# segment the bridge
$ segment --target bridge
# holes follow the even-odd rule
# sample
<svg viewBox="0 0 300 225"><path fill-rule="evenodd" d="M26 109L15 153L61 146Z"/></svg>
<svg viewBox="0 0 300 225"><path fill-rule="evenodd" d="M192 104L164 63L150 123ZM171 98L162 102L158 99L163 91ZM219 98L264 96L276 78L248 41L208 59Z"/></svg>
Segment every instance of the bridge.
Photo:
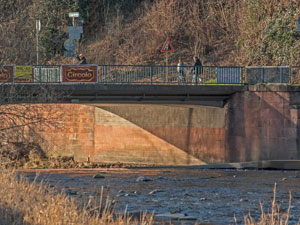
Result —
<svg viewBox="0 0 300 225"><path fill-rule="evenodd" d="M188 73L193 67L186 67L186 83L178 83L177 67L138 67L137 73L131 66L130 73L124 70L128 66L96 66L96 78L92 82L80 80L83 75L78 75L79 82L65 80L74 78L74 74L64 78L62 68L57 69L37 67L30 68L35 73L30 77L15 76L0 84L2 104L23 103L57 103L55 104L46 104L45 112L49 113L49 109L60 115L64 129L48 130L41 134L52 144L51 151L64 155L74 156L77 161L119 162L168 165L197 165L205 163L287 159L300 159L299 137L300 111L300 90L298 84L298 67L241 67L227 68L210 67L204 68L197 83L192 82L193 74ZM83 71L84 76L93 76L76 66L76 71Z"/></svg>
<svg viewBox="0 0 300 225"><path fill-rule="evenodd" d="M129 85L107 84L97 84L66 85L56 84L24 84L4 85L0 86L2 94L2 102L35 103L51 102L56 103L74 103L87 104L96 103L119 104L167 104L190 105L197 105L223 107L227 99L233 94L247 89L247 87L239 85L215 86L204 86L164 85ZM45 92L55 93L57 94L50 95L46 100L44 97ZM12 89L16 94L14 100L10 94L4 94L6 93L12 93Z"/></svg>
<svg viewBox="0 0 300 225"><path fill-rule="evenodd" d="M179 71L177 66L129 65L78 65L34 66L2 65L0 68L0 90L3 102L29 102L40 103L45 102L68 103L108 103L165 104L207 105L223 107L226 100L229 96L238 91L247 91L247 84L297 84L298 80L299 68L286 66L268 67L236 67L204 66L197 68L190 66L185 66ZM45 93L52 93L45 100ZM54 93L57 93L54 98Z"/></svg>

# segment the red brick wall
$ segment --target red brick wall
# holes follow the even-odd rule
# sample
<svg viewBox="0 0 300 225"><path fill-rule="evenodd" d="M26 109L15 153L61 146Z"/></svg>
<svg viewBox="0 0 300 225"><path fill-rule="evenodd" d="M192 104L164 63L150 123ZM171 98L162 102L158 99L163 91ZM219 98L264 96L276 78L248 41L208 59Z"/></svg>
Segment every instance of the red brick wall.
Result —
<svg viewBox="0 0 300 225"><path fill-rule="evenodd" d="M299 119L299 109L293 109L290 98L298 93L286 92L273 92L251 92L237 93L233 95L227 105L228 114L227 117L227 129L226 134L227 138L226 153L227 151L226 161L243 161L291 159L299 159L299 127L298 123Z"/></svg>
<svg viewBox="0 0 300 225"><path fill-rule="evenodd" d="M40 143L43 149L51 155L61 155L74 156L77 161L90 161L178 165L192 165L205 163L232 162L279 159L300 159L300 126L300 109L293 104L299 104L300 94L297 92L255 91L233 94L224 108L202 107L143 105L92 106L76 104L59 104L37 105L40 107L28 107L33 111L41 111L43 115L54 122L51 126L47 126L39 133L47 140Z"/></svg>
<svg viewBox="0 0 300 225"><path fill-rule="evenodd" d="M93 157L94 151L94 133L95 115L94 117L95 108L90 106L71 104L54 104L50 106L52 106L54 111L55 111L59 114L60 118L58 123L59 127L47 129L43 134L47 141L44 145L44 149L48 149L51 154L55 155L59 155L74 156L76 160L81 161L86 161L89 156Z"/></svg>
<svg viewBox="0 0 300 225"><path fill-rule="evenodd" d="M104 106L98 105L102 108L115 114L127 119L147 131L173 145L185 152L189 155L202 160L208 163L225 162L225 130L226 110L222 108L195 106L194 107L178 106L148 105L121 106Z"/></svg>
<svg viewBox="0 0 300 225"><path fill-rule="evenodd" d="M71 104L69 105L58 104L51 106L59 112L64 112L61 116L61 127L56 129L47 129L42 135L49 141L43 145L48 148L51 154L61 155L74 156L77 161L87 161L89 157L90 161L102 162L113 162L134 163L151 164L174 165L196 165L203 164L202 161L190 155L173 145L130 122L112 113L106 111L102 109L91 106Z"/></svg>

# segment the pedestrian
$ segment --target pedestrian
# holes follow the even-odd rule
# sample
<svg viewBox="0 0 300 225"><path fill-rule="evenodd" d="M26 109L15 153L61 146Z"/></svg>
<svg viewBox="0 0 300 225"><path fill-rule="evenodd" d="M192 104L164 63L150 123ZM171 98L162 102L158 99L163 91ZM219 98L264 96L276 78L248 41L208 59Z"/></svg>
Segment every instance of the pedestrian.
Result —
<svg viewBox="0 0 300 225"><path fill-rule="evenodd" d="M198 57L196 56L194 56L194 64L193 73L194 71L193 78L193 83L195 86L198 82L198 75L202 73L202 64Z"/></svg>
<svg viewBox="0 0 300 225"><path fill-rule="evenodd" d="M80 53L80 54L76 56L76 57L79 62L79 64L87 64L85 56L82 56L84 55Z"/></svg>
<svg viewBox="0 0 300 225"><path fill-rule="evenodd" d="M180 58L177 65L178 79L178 83L185 83L185 80L184 67L185 66L182 60Z"/></svg>

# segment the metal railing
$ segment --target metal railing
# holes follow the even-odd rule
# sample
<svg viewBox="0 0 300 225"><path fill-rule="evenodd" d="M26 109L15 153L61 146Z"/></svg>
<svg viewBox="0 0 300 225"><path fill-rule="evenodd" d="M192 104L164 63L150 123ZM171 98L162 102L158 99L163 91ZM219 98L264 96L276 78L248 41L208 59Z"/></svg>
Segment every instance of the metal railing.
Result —
<svg viewBox="0 0 300 225"><path fill-rule="evenodd" d="M290 71L292 67L286 66L270 66L266 67L258 66L247 66L249 67L245 67L246 71L246 83L250 84L265 83L274 83L276 84L291 83L291 80Z"/></svg>
<svg viewBox="0 0 300 225"><path fill-rule="evenodd" d="M250 84L270 83L277 84L288 84L295 85L300 84L300 66L248 66L244 67L226 66L204 66L197 68L193 66L185 66L179 71L177 66L135 65L97 65L97 83L110 84L169 84L190 85L194 84L201 85L220 85L233 84L237 85ZM52 66L46 66L40 65L38 66L32 66L32 77L31 81L26 83L64 83L62 77L62 66L58 65ZM0 66L0 84L5 82L14 83L18 82L14 77L6 81L1 79L1 77L5 77L1 72L1 71L5 70L5 66ZM73 83L74 84L79 84L83 82Z"/></svg>
<svg viewBox="0 0 300 225"><path fill-rule="evenodd" d="M60 83L61 81L61 66L35 66L33 67L34 83Z"/></svg>
<svg viewBox="0 0 300 225"><path fill-rule="evenodd" d="M98 65L98 83L109 83L128 84L132 83L139 84L182 84L180 85L189 84L196 84L200 85L211 84L242 84L242 67L225 67L205 66L197 68L190 66L184 66L179 71L177 66L142 66L120 65Z"/></svg>

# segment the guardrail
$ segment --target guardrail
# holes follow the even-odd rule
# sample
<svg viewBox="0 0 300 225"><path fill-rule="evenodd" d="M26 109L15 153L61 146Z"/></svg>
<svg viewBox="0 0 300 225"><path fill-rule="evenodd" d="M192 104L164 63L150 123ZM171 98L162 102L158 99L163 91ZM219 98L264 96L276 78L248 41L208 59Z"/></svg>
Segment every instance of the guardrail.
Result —
<svg viewBox="0 0 300 225"><path fill-rule="evenodd" d="M197 68L190 66L184 66L180 69L176 66L152 66L108 65L98 66L98 82L103 83L109 83L128 84L132 83L151 84L197 84L201 85L210 84L242 84L242 67L225 67L205 66Z"/></svg>
<svg viewBox="0 0 300 225"><path fill-rule="evenodd" d="M94 83L113 84L161 84L198 85L220 85L233 84L237 85L265 83L282 84L300 84L300 66L249 66L245 67L225 66L204 66L195 68L194 66L184 66L180 69L176 66L135 65L48 65L30 66L8 65L0 65L0 83L54 83L67 84L65 83L80 84L90 82Z"/></svg>

